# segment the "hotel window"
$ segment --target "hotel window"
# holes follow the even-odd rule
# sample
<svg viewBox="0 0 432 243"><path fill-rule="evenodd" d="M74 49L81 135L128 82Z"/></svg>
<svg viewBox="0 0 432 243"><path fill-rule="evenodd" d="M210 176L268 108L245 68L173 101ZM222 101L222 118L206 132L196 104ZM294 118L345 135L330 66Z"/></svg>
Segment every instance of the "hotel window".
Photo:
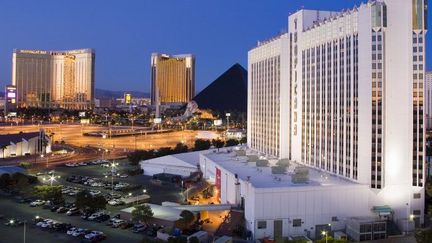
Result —
<svg viewBox="0 0 432 243"><path fill-rule="evenodd" d="M266 229L267 223L266 221L258 221L257 226L258 229Z"/></svg>
<svg viewBox="0 0 432 243"><path fill-rule="evenodd" d="M302 222L301 219L294 219L293 222L293 227L301 227Z"/></svg>
<svg viewBox="0 0 432 243"><path fill-rule="evenodd" d="M413 196L414 199L420 199L421 197L421 193L414 193Z"/></svg>

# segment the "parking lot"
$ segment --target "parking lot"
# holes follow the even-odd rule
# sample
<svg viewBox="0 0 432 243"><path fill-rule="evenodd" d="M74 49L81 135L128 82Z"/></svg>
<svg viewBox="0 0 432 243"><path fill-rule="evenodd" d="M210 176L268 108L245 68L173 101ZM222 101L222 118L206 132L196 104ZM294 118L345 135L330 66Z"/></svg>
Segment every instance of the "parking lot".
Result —
<svg viewBox="0 0 432 243"><path fill-rule="evenodd" d="M24 203L19 203L17 198L13 196L8 197L0 196L0 213L3 217L0 221L0 234L3 236L1 242L23 242L23 234L24 230L22 225L14 227L4 225L11 219L17 219L21 221L27 221L26 228L26 236L27 242L80 242L84 237L75 237L57 231L44 229L36 226L33 222L36 216L47 219L52 219L59 222L68 224L85 229L103 232L107 238L102 242L140 242L144 237L144 233L133 233L132 228L124 229L107 226L107 221L99 223L82 219L79 214L74 216L69 216L64 213L51 212L50 208L44 209L42 206L30 207L28 202ZM145 193L150 195L150 202L159 204L163 201L180 202L184 199L179 187L169 183L154 183L150 177L139 175L134 176L113 177L114 185L121 183L133 186L132 187L114 191L121 197L128 197L129 194L138 195ZM87 177L97 182L102 181L110 184L111 180L111 176L107 176L107 171L111 172L110 168L104 167L101 165L82 165L84 166L70 167L63 166L55 168L55 180L52 185L63 185L64 188L70 188L78 191L84 189L96 191L100 191L101 195L109 195L112 189L108 186L102 187L96 187L79 183L65 180L72 175L83 177ZM125 160L115 162L119 164L116 167L117 174L122 175L125 170L132 169ZM107 205L106 212L112 216L117 215L121 209L127 207L126 205L116 206ZM76 197L64 192L65 201L69 203L73 203ZM48 179L43 182L43 178L50 178L48 174L39 174L38 177L41 182L46 183L52 183Z"/></svg>

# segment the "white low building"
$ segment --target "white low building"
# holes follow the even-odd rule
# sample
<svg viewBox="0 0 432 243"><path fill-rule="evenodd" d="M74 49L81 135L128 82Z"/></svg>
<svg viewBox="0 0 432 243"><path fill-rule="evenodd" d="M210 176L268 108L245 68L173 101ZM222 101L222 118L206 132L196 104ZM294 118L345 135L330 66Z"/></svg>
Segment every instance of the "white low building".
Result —
<svg viewBox="0 0 432 243"><path fill-rule="evenodd" d="M146 160L140 162L141 167L144 171L144 175L152 176L156 174L165 173L170 174L179 175L183 177L187 177L198 170L199 162L199 157L200 151L193 152L185 153L165 156L152 159Z"/></svg>
<svg viewBox="0 0 432 243"><path fill-rule="evenodd" d="M307 168L291 162L285 174L273 174L272 167L276 161L269 161L269 166L260 167L256 165L263 162L256 161L248 155L240 156L230 149L224 149L219 152L211 150L200 155L200 167L203 171L203 176L210 182L215 184L218 195L222 204L232 204L244 208L245 216L247 223L246 227L250 230L254 239L260 239L266 237L275 238L302 235L306 235L311 238L317 238L323 230L344 230L347 221L354 217L376 217L369 204L369 189L367 184L361 184L311 168ZM305 181L301 182L302 178L296 171L295 167L304 169L308 174ZM296 178L301 181L296 184Z"/></svg>
<svg viewBox="0 0 432 243"><path fill-rule="evenodd" d="M49 153L51 152L51 141L47 135L42 131L40 132L22 133L14 134L10 134L0 135L0 158L5 158L23 156L36 154Z"/></svg>

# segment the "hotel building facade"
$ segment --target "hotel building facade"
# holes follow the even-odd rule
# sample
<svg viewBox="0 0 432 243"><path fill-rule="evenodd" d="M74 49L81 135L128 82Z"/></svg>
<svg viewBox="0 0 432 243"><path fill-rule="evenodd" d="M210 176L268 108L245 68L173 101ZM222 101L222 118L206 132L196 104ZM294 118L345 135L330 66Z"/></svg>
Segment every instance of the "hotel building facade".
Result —
<svg viewBox="0 0 432 243"><path fill-rule="evenodd" d="M418 226L424 221L425 147L425 102L424 98L425 76L425 37L427 30L427 0L377 0L366 3L347 11L337 12L301 10L288 17L288 31L268 41L258 43L257 47L249 51L248 108L248 146L268 157L286 158L297 163L319 170L325 175L338 177L369 187L368 208L388 206L395 221L413 219Z"/></svg>
<svg viewBox="0 0 432 243"><path fill-rule="evenodd" d="M426 125L426 129L432 129L432 72L428 71L425 76L425 85L424 83L425 91L425 116L426 122L425 120Z"/></svg>
<svg viewBox="0 0 432 243"><path fill-rule="evenodd" d="M152 105L156 105L158 103L165 105L174 104L178 104L189 103L195 95L195 58L192 54L174 55L173 56L165 54L153 53L151 57L151 101Z"/></svg>
<svg viewBox="0 0 432 243"><path fill-rule="evenodd" d="M85 49L65 51L54 51L26 50L16 49L13 53L13 57L12 84L17 87L18 106L23 107L56 108L85 110L85 109L93 109L95 77L95 52L91 49Z"/></svg>

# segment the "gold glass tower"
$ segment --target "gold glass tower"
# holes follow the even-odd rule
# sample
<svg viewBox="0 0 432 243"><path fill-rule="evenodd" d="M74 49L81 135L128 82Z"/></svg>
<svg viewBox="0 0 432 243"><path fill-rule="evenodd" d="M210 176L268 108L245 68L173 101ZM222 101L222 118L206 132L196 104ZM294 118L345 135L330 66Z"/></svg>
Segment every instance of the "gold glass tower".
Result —
<svg viewBox="0 0 432 243"><path fill-rule="evenodd" d="M66 51L51 51L29 50L23 50L15 49L13 55L12 85L17 86L18 106L23 107L55 108L72 109L92 109L94 97L94 77L95 55L94 50L90 49L85 49Z"/></svg>
<svg viewBox="0 0 432 243"><path fill-rule="evenodd" d="M190 54L170 56L165 54L161 54L153 53L151 59L151 97L152 105L155 105L157 101L157 96L159 96L159 102L162 104L172 104L187 103L194 97L195 91L195 57Z"/></svg>

